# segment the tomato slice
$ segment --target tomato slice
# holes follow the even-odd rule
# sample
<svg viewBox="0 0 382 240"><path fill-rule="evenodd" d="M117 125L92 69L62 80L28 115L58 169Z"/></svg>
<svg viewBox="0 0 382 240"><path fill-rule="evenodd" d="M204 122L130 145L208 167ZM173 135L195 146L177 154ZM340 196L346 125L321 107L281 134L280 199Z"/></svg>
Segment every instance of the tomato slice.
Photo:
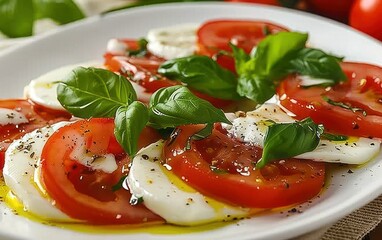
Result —
<svg viewBox="0 0 382 240"><path fill-rule="evenodd" d="M143 87L146 93L153 93L161 88L173 86L181 84L181 82L171 80L159 74L157 71L159 67L164 61L163 59L159 59L155 57L151 56L147 57L137 57L115 56L105 55L105 64L109 70L117 72ZM225 107L231 104L233 102L229 100L220 99L204 94L194 90L190 89L195 95L203 99L208 101L216 107L221 108ZM140 99L140 100L144 101L144 99Z"/></svg>
<svg viewBox="0 0 382 240"><path fill-rule="evenodd" d="M105 64L108 69L112 71L117 72L145 88L146 92L152 93L161 88L166 87L174 86L179 84L178 82L170 80L157 73L157 69L164 60L159 59L155 59L142 57L111 56L113 57L105 57Z"/></svg>
<svg viewBox="0 0 382 240"><path fill-rule="evenodd" d="M61 111L51 111L48 109L35 104L27 100L17 99L9 99L7 100L0 100L0 108L5 108L15 110L21 113L28 119L28 123L18 124L19 125L8 124L4 126L0 126L0 170L4 169L3 168L4 162L4 155L6 150L13 140L17 139L23 136L23 135L36 129L56 122L68 120L71 118L71 115L65 112Z"/></svg>
<svg viewBox="0 0 382 240"><path fill-rule="evenodd" d="M261 169L254 169L255 164L261 156L262 150L253 146L243 144L229 137L223 132L214 129L212 135L205 139L191 142L191 150L184 150L189 137L201 129L201 126L184 126L177 129L176 138L169 140L164 150L166 161L172 168L174 173L203 194L238 206L257 208L274 208L306 201L318 194L323 186L325 175L325 164L307 160L287 159L272 163Z"/></svg>
<svg viewBox="0 0 382 240"><path fill-rule="evenodd" d="M346 82L330 88L315 87L303 88L299 86L300 81L297 76L290 76L281 83L277 91L282 105L297 115L298 120L309 116L317 123L324 124L327 131L351 136L372 137L382 137L382 68L372 65L360 63L352 63L348 62L341 65L348 78ZM346 104L354 109L349 109L331 104L324 100L323 95L336 102Z"/></svg>
<svg viewBox="0 0 382 240"><path fill-rule="evenodd" d="M161 218L147 209L141 203L134 206L130 205L131 194L128 190L121 188L114 190L113 189L123 177L127 175L128 171L129 158L118 144L114 136L114 119L96 118L88 120L81 120L61 128L50 137L44 147L42 154L42 180L49 195L55 200L57 207L71 217L77 219L83 220L92 224L140 224L150 222L163 222ZM73 159L73 151L76 151L83 146L84 155L92 156L95 162L101 156L111 153L115 158L118 168L110 174L100 169L96 170L84 165ZM158 134L150 128L146 128L141 135L139 141L139 148L159 139Z"/></svg>
<svg viewBox="0 0 382 240"><path fill-rule="evenodd" d="M228 19L226 20L214 20L206 22L198 29L197 34L198 54L217 57L217 62L222 66L232 71L235 71L234 62L233 58L225 55L216 55L221 51L225 51L232 52L229 43L232 43L243 49L248 53L250 53L252 49L256 45L269 34L273 34L282 31L289 31L284 27L269 22L245 20L236 20Z"/></svg>

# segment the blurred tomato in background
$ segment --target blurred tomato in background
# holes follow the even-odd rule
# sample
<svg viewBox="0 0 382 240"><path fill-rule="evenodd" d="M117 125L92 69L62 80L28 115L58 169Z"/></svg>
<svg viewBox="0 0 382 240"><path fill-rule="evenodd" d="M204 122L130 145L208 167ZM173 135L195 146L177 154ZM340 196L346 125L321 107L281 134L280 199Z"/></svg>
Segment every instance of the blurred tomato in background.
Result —
<svg viewBox="0 0 382 240"><path fill-rule="evenodd" d="M372 36L382 41L382 0L356 0L351 10L349 22L351 26Z"/></svg>
<svg viewBox="0 0 382 240"><path fill-rule="evenodd" d="M307 8L312 12L330 18L343 22L347 22L350 11L354 0L306 0Z"/></svg>
<svg viewBox="0 0 382 240"><path fill-rule="evenodd" d="M223 0L227 2L237 2L250 3L265 4L269 5L287 7L310 12L319 15L326 17L348 24L354 28L366 33L382 42L382 0Z"/></svg>

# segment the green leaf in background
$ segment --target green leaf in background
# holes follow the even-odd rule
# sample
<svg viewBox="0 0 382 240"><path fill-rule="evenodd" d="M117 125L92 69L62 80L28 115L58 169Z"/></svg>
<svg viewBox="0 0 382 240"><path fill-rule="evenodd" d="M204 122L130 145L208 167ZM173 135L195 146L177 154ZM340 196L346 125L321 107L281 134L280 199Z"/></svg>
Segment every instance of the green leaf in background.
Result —
<svg viewBox="0 0 382 240"><path fill-rule="evenodd" d="M174 127L189 124L205 124L219 122L230 123L228 119L225 116L222 110L216 108L207 101L204 100L197 97L190 92L187 87L181 86L175 86L171 87L160 89L153 94L150 99L149 114L149 125L155 128L163 128Z"/></svg>
<svg viewBox="0 0 382 240"><path fill-rule="evenodd" d="M292 123L277 123L269 126L264 140L264 147L261 159L257 162L256 167L261 168L270 162L280 159L293 157L303 153L308 152L314 150L318 146L323 129L321 125L317 125L309 118L308 118L301 121Z"/></svg>
<svg viewBox="0 0 382 240"><path fill-rule="evenodd" d="M10 37L23 37L32 35L33 31L33 22L34 18L33 11L33 5L32 0L0 0L0 31L6 35Z"/></svg>
<svg viewBox="0 0 382 240"><path fill-rule="evenodd" d="M296 72L302 75L306 75L310 76L314 78L321 78L330 80L332 85L347 79L339 64L339 62L342 60L337 57L327 54L321 50L317 49L309 48L304 48L297 52L296 56L289 62L290 66L290 72Z"/></svg>
<svg viewBox="0 0 382 240"><path fill-rule="evenodd" d="M114 117L117 110L120 106L125 106L131 103L137 99L135 91L130 82L123 77L105 69L89 68L78 67L72 71L72 73L59 83L57 90L58 99L62 106L75 116L83 118L98 117Z"/></svg>
<svg viewBox="0 0 382 240"><path fill-rule="evenodd" d="M130 156L134 156L138 149L138 140L141 133L147 123L149 118L148 111L147 107L143 103L136 101L127 106L123 106L119 107L116 113L114 123L115 121L115 125L114 134L117 140L124 149Z"/></svg>
<svg viewBox="0 0 382 240"><path fill-rule="evenodd" d="M33 0L35 8L35 19L49 18L60 24L64 24L78 20L84 18L85 16L84 14L75 3L71 0Z"/></svg>
<svg viewBox="0 0 382 240"><path fill-rule="evenodd" d="M180 80L188 86L198 91L220 99L240 99L240 96L237 94L236 89L237 82L236 77L232 72L223 68L213 60L206 56L193 55L193 56L186 57L169 60L162 64L158 70L159 73L171 79Z"/></svg>

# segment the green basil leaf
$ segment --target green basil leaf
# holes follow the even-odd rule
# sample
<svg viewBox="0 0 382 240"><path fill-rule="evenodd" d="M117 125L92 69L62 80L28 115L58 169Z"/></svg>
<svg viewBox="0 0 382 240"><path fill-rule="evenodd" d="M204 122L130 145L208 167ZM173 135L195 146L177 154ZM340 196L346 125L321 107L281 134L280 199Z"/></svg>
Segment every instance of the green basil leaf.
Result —
<svg viewBox="0 0 382 240"><path fill-rule="evenodd" d="M297 53L289 63L290 72L296 72L302 75L307 75L316 78L320 78L327 79L332 81L332 85L347 79L339 64L339 58L328 54L318 49L308 48L304 48L297 52Z"/></svg>
<svg viewBox="0 0 382 240"><path fill-rule="evenodd" d="M120 106L125 106L136 100L137 98L136 94L130 82L123 77L105 69L89 68L78 67L71 72L64 80L59 83L57 90L58 99L62 106L75 116L83 118L98 117L114 117L117 110Z"/></svg>
<svg viewBox="0 0 382 240"><path fill-rule="evenodd" d="M275 93L275 84L265 77L261 77L255 74L241 74L238 79L237 92L242 96L252 100L256 102L257 103L263 103L271 98Z"/></svg>
<svg viewBox="0 0 382 240"><path fill-rule="evenodd" d="M134 50L127 50L128 55L131 56L143 57L144 56L148 53L147 48L148 41L145 39L143 38L138 40L138 49Z"/></svg>
<svg viewBox="0 0 382 240"><path fill-rule="evenodd" d="M38 19L49 18L60 24L64 24L85 18L84 14L75 3L71 0L33 0L35 8L35 18Z"/></svg>
<svg viewBox="0 0 382 240"><path fill-rule="evenodd" d="M0 0L0 31L9 37L20 37L31 36L33 32L33 24L34 20L33 9L33 4L32 0Z"/></svg>
<svg viewBox="0 0 382 240"><path fill-rule="evenodd" d="M256 166L258 168L263 168L266 164L275 160L297 156L297 155L314 150L318 146L320 138L320 135L322 131L322 127L316 124L309 118L307 118L299 122L274 124L269 126L264 140L264 147L262 157L257 163Z"/></svg>
<svg viewBox="0 0 382 240"><path fill-rule="evenodd" d="M232 50L234 61L235 59L235 68L236 72L240 75L242 74L246 74L248 72L254 71L254 69L252 70L251 71L250 66L255 66L255 63L251 62L249 62L251 58L249 54L248 54L242 49L237 47L237 46L230 43L230 46Z"/></svg>
<svg viewBox="0 0 382 240"><path fill-rule="evenodd" d="M115 126L114 133L116 138L119 143L130 156L134 156L138 149L138 140L141 133L144 128L148 122L149 118L148 109L142 102L135 101L127 106L123 106L119 107L116 113L114 123L115 121Z"/></svg>
<svg viewBox="0 0 382 240"><path fill-rule="evenodd" d="M348 140L349 137L344 135L339 135L327 133L322 133L321 137L328 140L333 141L344 141Z"/></svg>
<svg viewBox="0 0 382 240"><path fill-rule="evenodd" d="M367 112L362 108L354 107L347 103L342 102L338 102L333 100L326 96L322 96L323 99L330 104L334 106L336 106L352 111L354 113L359 112L363 113L361 114L366 117L367 116Z"/></svg>
<svg viewBox="0 0 382 240"><path fill-rule="evenodd" d="M201 56L195 55L191 56L169 60L164 63L159 67L158 72L163 75L171 79L179 80L186 84L191 88L214 97L222 99L238 99L241 97L235 92L237 83L235 75L230 71L223 68L213 60L206 56Z"/></svg>
<svg viewBox="0 0 382 240"><path fill-rule="evenodd" d="M308 34L306 34L295 32L279 32L279 33L267 36L265 39L260 42L258 46L254 57L257 59L255 67L255 71L257 75L268 76L273 79L285 75L283 69L278 68L278 65L288 59L292 56L298 51L304 48L308 38ZM277 69L279 71L274 71ZM279 72L281 69L281 73Z"/></svg>
<svg viewBox="0 0 382 240"><path fill-rule="evenodd" d="M222 122L230 124L229 120L225 116L222 110L216 108L210 103L195 96L185 86L175 86L171 87L160 89L153 94L150 99L149 118L149 125L155 128L163 128L174 127L189 124L205 124L218 122Z"/></svg>

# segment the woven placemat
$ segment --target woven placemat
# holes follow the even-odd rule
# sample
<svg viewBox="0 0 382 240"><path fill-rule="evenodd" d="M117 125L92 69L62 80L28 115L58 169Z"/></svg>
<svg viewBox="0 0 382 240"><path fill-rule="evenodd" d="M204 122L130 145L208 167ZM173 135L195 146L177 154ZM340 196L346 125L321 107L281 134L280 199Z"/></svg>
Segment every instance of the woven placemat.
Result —
<svg viewBox="0 0 382 240"><path fill-rule="evenodd" d="M362 208L355 211L344 218L335 223L334 225L322 228L315 231L296 238L293 240L315 240L319 239L324 240L357 240L361 239L372 230L381 222L382 218L382 195L377 198Z"/></svg>

